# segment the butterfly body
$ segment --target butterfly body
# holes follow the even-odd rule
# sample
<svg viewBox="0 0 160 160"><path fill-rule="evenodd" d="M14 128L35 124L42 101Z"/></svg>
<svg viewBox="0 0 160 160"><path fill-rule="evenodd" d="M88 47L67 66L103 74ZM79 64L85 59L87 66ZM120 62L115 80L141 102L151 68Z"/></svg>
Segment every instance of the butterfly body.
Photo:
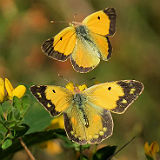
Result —
<svg viewBox="0 0 160 160"><path fill-rule="evenodd" d="M31 87L31 92L37 99L47 110L51 115L55 116L63 114L65 127L66 132L69 139L80 144L95 143L99 143L108 137L112 135L113 129L113 122L112 118L111 113L112 112L120 114L124 113L125 111L141 93L143 90L143 83L133 80L122 80L120 81L108 82L95 85L87 89L84 85L76 86L68 84L65 88L59 86L39 85L41 86L35 85Z"/></svg>
<svg viewBox="0 0 160 160"><path fill-rule="evenodd" d="M100 60L101 59L107 61L111 56L112 49L108 36L114 35L115 31L115 24L116 16L114 8L108 8L94 13L85 18L82 22L83 23L79 23L73 22L71 26L64 29L53 38L49 39L43 43L42 48L43 52L50 57L55 59L58 60L63 61L67 60L69 56L74 69L79 72L84 73L88 72L92 70L99 64Z"/></svg>

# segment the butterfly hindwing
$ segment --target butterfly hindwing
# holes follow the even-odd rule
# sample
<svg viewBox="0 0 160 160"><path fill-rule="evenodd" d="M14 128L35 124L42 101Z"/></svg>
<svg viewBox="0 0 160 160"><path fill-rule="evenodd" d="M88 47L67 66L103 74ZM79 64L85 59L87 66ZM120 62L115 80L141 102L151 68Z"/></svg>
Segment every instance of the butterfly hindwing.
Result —
<svg viewBox="0 0 160 160"><path fill-rule="evenodd" d="M89 102L93 104L116 113L124 113L125 111L130 105L135 100L136 100L143 90L143 85L141 82L133 80L120 80L122 81L118 81L103 83L95 85L85 90L84 93L88 98Z"/></svg>
<svg viewBox="0 0 160 160"><path fill-rule="evenodd" d="M100 35L106 36L110 36L114 34L115 32L116 16L115 9L113 8L106 8L106 9L99 11L96 12L88 16L84 19L82 23L87 26L88 29L93 32Z"/></svg>
<svg viewBox="0 0 160 160"><path fill-rule="evenodd" d="M113 121L110 112L97 106L92 106L88 104L84 104L86 105L78 106L80 107L74 106L71 110L67 110L64 114L64 117L65 129L69 138L70 139L80 144L92 144L99 143L105 139L106 138L112 135L113 127Z"/></svg>
<svg viewBox="0 0 160 160"><path fill-rule="evenodd" d="M38 85L35 85L30 88L32 93L37 99L46 109L52 116L56 116L60 114L67 108L68 108L71 102L72 96L71 92L65 88L57 86Z"/></svg>
<svg viewBox="0 0 160 160"><path fill-rule="evenodd" d="M75 28L71 26L69 27L68 27L64 29L53 38L49 39L43 43L42 48L43 52L48 56L55 59L62 61L64 61L69 57L73 50L75 46L76 41Z"/></svg>
<svg viewBox="0 0 160 160"><path fill-rule="evenodd" d="M88 72L92 70L99 64L100 60L100 56L98 52L98 51L93 44L93 42L88 41L90 40L84 40L86 39L81 40L80 38L77 38L77 43L75 47L71 56L71 62L73 66L74 69L79 72L84 73Z"/></svg>
<svg viewBox="0 0 160 160"><path fill-rule="evenodd" d="M106 61L110 59L112 51L112 47L108 37L106 37L96 34L92 32L89 32L90 35L92 40L96 46L99 51L100 56L102 60Z"/></svg>

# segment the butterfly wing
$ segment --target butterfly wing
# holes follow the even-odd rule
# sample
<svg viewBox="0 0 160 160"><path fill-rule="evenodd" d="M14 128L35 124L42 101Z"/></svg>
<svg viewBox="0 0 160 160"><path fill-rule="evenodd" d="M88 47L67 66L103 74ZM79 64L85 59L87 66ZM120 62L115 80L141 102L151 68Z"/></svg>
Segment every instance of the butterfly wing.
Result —
<svg viewBox="0 0 160 160"><path fill-rule="evenodd" d="M69 57L73 50L75 46L76 42L76 40L75 27L71 26L64 29L53 38L49 39L42 44L42 51L48 56L57 60L64 61Z"/></svg>
<svg viewBox="0 0 160 160"><path fill-rule="evenodd" d="M102 61L103 60L107 61L111 56L112 51L112 47L108 37L105 37L95 33L91 32L89 32L91 38L94 43L99 51Z"/></svg>
<svg viewBox="0 0 160 160"><path fill-rule="evenodd" d="M110 112L97 106L93 106L88 104L84 104L79 108L76 107L78 106L74 106L68 110L64 113L64 117L65 129L67 133L69 139L80 144L86 144L99 143L106 138L112 135L113 129L113 121Z"/></svg>
<svg viewBox="0 0 160 160"><path fill-rule="evenodd" d="M116 16L115 9L113 8L106 8L106 9L99 11L96 12L88 16L84 19L82 23L91 31L97 34L105 36L110 36L114 34L115 32Z"/></svg>
<svg viewBox="0 0 160 160"><path fill-rule="evenodd" d="M32 93L36 98L46 109L52 116L56 116L58 115L66 109L68 108L71 102L72 97L72 93L68 90L65 88L59 86L35 85L30 88L30 89Z"/></svg>
<svg viewBox="0 0 160 160"><path fill-rule="evenodd" d="M74 69L78 72L79 72L83 73L88 72L92 70L98 65L100 61L100 57L98 52L96 48L95 47L94 45L93 47L93 42L88 41L90 40L84 40L86 39L81 40L80 38L77 38L77 42L75 47L71 56L71 62Z"/></svg>
<svg viewBox="0 0 160 160"><path fill-rule="evenodd" d="M132 104L134 100L136 100L138 96L142 93L143 89L144 88L142 83L138 81L132 80L120 80L122 81L109 82L95 85L85 90L84 91L84 95L85 93L88 98L88 101L92 104L99 106L107 110L109 110L113 112L121 114L122 113L124 113L127 108Z"/></svg>

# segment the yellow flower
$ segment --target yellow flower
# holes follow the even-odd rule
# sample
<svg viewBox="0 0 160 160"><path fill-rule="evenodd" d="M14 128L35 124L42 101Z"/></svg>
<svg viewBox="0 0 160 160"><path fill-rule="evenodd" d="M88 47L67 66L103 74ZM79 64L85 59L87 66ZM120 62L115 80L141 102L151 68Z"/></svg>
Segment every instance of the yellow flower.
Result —
<svg viewBox="0 0 160 160"><path fill-rule="evenodd" d="M79 90L82 91L86 89L87 89L87 88L86 84L82 84L84 85L78 85Z"/></svg>
<svg viewBox="0 0 160 160"><path fill-rule="evenodd" d="M26 91L26 87L24 85L20 85L18 86L14 89L12 85L8 79L6 77L5 80L5 87L8 94L8 99L11 100L12 100L14 96L18 97L19 98L23 97L23 95L24 95Z"/></svg>
<svg viewBox="0 0 160 160"><path fill-rule="evenodd" d="M51 129L58 129L59 128L64 129L64 119L62 114L61 116L59 116L55 118L51 121L51 125L48 127Z"/></svg>
<svg viewBox="0 0 160 160"><path fill-rule="evenodd" d="M45 145L45 150L48 154L53 155L60 154L62 152L62 148L59 141L57 140L51 140L46 142L44 142L46 143L42 145Z"/></svg>
<svg viewBox="0 0 160 160"><path fill-rule="evenodd" d="M154 159L156 159L156 153L159 152L159 146L157 142L155 141L151 143L151 144L150 146L148 142L146 142L144 146L145 154L150 157Z"/></svg>
<svg viewBox="0 0 160 160"><path fill-rule="evenodd" d="M47 153L51 155L60 154L62 151L63 150L60 144L59 140L55 139L57 140L51 140L44 142L39 146L42 148L44 148ZM51 121L51 125L48 127L47 126L47 130L50 129L57 129L59 128L64 129L64 122L63 115L56 117Z"/></svg>
<svg viewBox="0 0 160 160"><path fill-rule="evenodd" d="M2 103L3 102L5 97L5 92L4 81L1 77L0 79L0 103Z"/></svg>
<svg viewBox="0 0 160 160"><path fill-rule="evenodd" d="M75 87L73 83L71 82L67 84L66 87L66 88L72 92L73 93L75 93ZM81 91L85 90L87 88L86 84L82 84L84 85L77 85L76 87Z"/></svg>
<svg viewBox="0 0 160 160"><path fill-rule="evenodd" d="M66 88L72 92L73 94L74 92L74 88L75 88L73 83L71 82L67 84L66 87Z"/></svg>

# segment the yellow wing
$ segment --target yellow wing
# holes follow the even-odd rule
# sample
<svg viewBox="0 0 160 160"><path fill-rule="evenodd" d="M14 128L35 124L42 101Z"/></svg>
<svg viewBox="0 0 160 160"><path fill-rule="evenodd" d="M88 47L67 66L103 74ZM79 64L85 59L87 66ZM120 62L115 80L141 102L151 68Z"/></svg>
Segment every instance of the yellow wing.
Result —
<svg viewBox="0 0 160 160"><path fill-rule="evenodd" d="M99 143L105 139L106 138L112 135L113 129L113 121L110 112L104 109L98 107L92 106L88 104L85 104L80 107L74 106L70 108L65 112L64 113L64 117L65 129L67 133L69 139L82 145L83 144L92 144Z"/></svg>
<svg viewBox="0 0 160 160"><path fill-rule="evenodd" d="M99 11L96 12L88 16L84 19L82 23L86 26L87 26L88 29L93 32L100 35L107 36L113 35L115 32L116 16L115 9L113 8L106 8L106 9Z"/></svg>
<svg viewBox="0 0 160 160"><path fill-rule="evenodd" d="M82 40L78 38L77 37L77 42L75 47L71 56L71 62L73 66L73 68L77 71L82 73L91 71L92 70L99 64L100 60L100 55L97 54L100 54L96 51L96 47L94 50L93 47L95 46L92 47L93 42L90 43L86 40Z"/></svg>
<svg viewBox="0 0 160 160"><path fill-rule="evenodd" d="M112 47L108 37L106 37L96 34L92 32L89 33L89 34L92 40L98 49L102 60L103 60L107 61L111 56L112 51Z"/></svg>
<svg viewBox="0 0 160 160"><path fill-rule="evenodd" d="M75 46L76 42L76 38L75 27L71 26L64 29L53 38L49 39L42 44L42 51L48 56L57 60L64 61L69 57L73 50Z"/></svg>
<svg viewBox="0 0 160 160"><path fill-rule="evenodd" d="M84 93L88 99L89 102L87 102L103 108L104 109L109 110L113 112L118 113L120 114L125 112L125 111L130 105L133 101L137 99L138 96L142 93L143 89L144 88L142 83L138 81L132 80L120 80L122 81L109 82L95 85L85 90L84 89Z"/></svg>
<svg viewBox="0 0 160 160"><path fill-rule="evenodd" d="M66 109L71 105L72 93L67 89L59 86L35 85L30 88L32 93L37 99L47 110L51 115L56 116L58 115Z"/></svg>

